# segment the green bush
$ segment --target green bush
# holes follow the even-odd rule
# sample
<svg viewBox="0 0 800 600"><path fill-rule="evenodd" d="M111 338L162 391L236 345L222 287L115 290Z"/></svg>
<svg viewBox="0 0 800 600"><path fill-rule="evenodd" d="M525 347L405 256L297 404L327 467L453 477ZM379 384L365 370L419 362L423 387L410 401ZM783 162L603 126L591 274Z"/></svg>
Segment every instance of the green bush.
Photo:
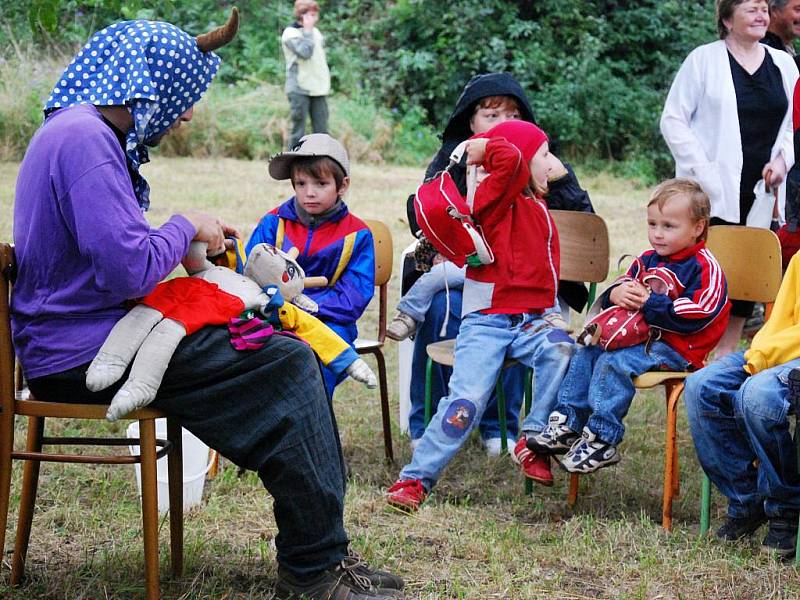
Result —
<svg viewBox="0 0 800 600"><path fill-rule="evenodd" d="M539 123L560 141L563 152L572 159L607 158L618 164L639 165L633 170L661 177L672 170L672 161L658 130L658 121L668 87L682 60L694 46L714 40L713 0L466 0L455 2L447 0L320 0L324 35L337 99L333 114L342 121L343 134L366 140L380 148L384 158L403 161L417 160L433 146L430 133L441 128L466 80L478 72L505 71L513 73L528 91ZM127 0L7 0L3 3L0 32L0 49L29 41L41 48L75 48L96 28L122 18L157 18L174 22L190 32L203 32L223 21L232 2L197 0L190 2ZM239 86L240 81L282 83L283 63L279 39L283 28L292 22L292 1L269 2L242 0L235 2L243 16L240 34L222 53L224 60L219 79ZM245 118L252 126L248 132L232 118L221 149L249 147L242 155L256 156L279 144L271 121L268 141L260 132L264 123ZM363 119L366 108L376 114L376 131L369 131L372 121ZM396 147L383 137L400 137Z"/></svg>

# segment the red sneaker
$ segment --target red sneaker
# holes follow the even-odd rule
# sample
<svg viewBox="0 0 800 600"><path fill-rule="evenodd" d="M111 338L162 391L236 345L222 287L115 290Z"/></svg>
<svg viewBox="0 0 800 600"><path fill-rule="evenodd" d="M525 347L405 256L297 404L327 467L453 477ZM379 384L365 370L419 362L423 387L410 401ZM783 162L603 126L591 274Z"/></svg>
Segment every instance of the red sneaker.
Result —
<svg viewBox="0 0 800 600"><path fill-rule="evenodd" d="M526 439L523 435L518 441L514 449L513 456L514 461L518 464L526 477L546 486L553 486L553 476L551 472L550 461L549 456L538 454L528 448L526 444Z"/></svg>
<svg viewBox="0 0 800 600"><path fill-rule="evenodd" d="M398 480L387 490L387 502L392 506L408 512L415 512L426 498L428 494L420 479L411 479L409 480Z"/></svg>

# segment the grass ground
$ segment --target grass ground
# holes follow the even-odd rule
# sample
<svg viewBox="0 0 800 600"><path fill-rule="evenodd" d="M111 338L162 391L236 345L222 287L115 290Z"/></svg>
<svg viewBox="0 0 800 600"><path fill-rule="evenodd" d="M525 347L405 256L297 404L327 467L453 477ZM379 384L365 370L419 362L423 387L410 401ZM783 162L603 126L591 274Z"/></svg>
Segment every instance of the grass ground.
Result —
<svg viewBox="0 0 800 600"><path fill-rule="evenodd" d="M415 517L388 510L381 495L410 456L407 440L395 429L396 465L384 463L377 394L347 381L337 393L335 404L345 453L352 472L346 503L346 525L356 548L372 562L403 574L408 583L408 597L430 599L546 598L573 599L604 598L800 598L797 570L758 552L759 537L729 547L698 537L699 472L682 411L680 417L681 495L674 507L674 531L668 536L660 528L664 417L661 392L642 393L636 398L625 424L628 429L619 465L582 479L579 501L572 512L565 505L567 477L558 471L553 489L536 488L532 497L522 495L522 478L507 458L487 459L473 438L447 469L434 494ZM13 599L142 598L143 565L140 517L132 469L78 467L49 464L43 467L27 569L26 587L6 588L8 553L0 577L0 596ZM186 569L183 579L171 579L168 573L166 520L162 522L162 591L165 598L270 598L275 575L273 539L277 532L271 514L271 501L254 474L239 475L229 464L218 478L207 483L202 507L186 514ZM157 158L144 169L153 189L150 218L155 225L181 209L202 207L239 226L247 236L262 213L289 195L290 185L268 181L265 164L241 161ZM404 219L405 196L418 183L419 169L355 165L349 204L359 216L386 220L395 235L395 256L411 241ZM599 213L608 220L612 257L640 251L646 243L643 203L648 194L624 181L603 175L581 177ZM13 187L18 165L0 162L0 239L10 239ZM397 409L395 345L387 346L393 415ZM718 522L725 508L715 493L712 516ZM397 301L400 280L395 272L389 302ZM376 308L365 317L364 332L375 326ZM20 469L16 465L12 486L18 490ZM14 535L13 517L7 535L9 548ZM88 427L80 424L58 425L59 429ZM123 424L110 427L124 433Z"/></svg>

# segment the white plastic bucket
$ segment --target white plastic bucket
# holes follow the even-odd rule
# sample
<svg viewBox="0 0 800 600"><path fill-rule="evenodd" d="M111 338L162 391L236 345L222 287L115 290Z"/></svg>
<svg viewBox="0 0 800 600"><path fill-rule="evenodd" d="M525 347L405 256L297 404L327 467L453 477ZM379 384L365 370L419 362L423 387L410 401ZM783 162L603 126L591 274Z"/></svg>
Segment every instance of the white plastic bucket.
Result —
<svg viewBox="0 0 800 600"><path fill-rule="evenodd" d="M201 500L205 481L205 476L213 464L208 446L186 429L182 429L183 461L183 507L185 511L199 504ZM157 477L158 511L165 514L169 509L168 469L167 465L168 455L157 460ZM155 419L156 438L166 439L167 435L166 419ZM133 439L139 438L139 421L134 421L127 427L127 437ZM134 464L138 491L141 496L141 468L139 464ZM139 455L139 445L133 445L128 447L132 455Z"/></svg>

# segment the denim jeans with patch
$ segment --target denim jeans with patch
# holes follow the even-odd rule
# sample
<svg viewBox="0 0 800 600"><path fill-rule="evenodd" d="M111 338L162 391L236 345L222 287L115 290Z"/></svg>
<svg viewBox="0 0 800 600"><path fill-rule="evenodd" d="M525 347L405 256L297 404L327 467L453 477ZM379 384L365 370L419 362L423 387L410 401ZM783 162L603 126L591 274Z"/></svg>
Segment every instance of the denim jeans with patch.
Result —
<svg viewBox="0 0 800 600"><path fill-rule="evenodd" d="M585 425L603 441L613 445L619 444L622 440L625 429L622 421L629 409L636 392L633 382L635 377L654 369L683 371L688 368L689 362L664 342L655 341L648 348L643 344L605 352L600 346L583 346L578 348L563 381L554 410L567 416L566 426L579 434Z"/></svg>
<svg viewBox="0 0 800 600"><path fill-rule="evenodd" d="M728 515L735 518L747 516L763 507L768 517L795 517L800 506L800 479L797 474L797 459L789 425L788 375L792 368L800 367L799 358L750 376L743 368L746 363L742 352L727 355L689 377L684 392L690 429L701 466L711 480L729 500Z"/></svg>
<svg viewBox="0 0 800 600"><path fill-rule="evenodd" d="M412 441L421 438L425 432L424 413L427 354L426 349L428 344L456 337L460 329L462 290L450 288L448 301L446 291L441 291L435 294L430 309L415 333L411 372L410 391L411 407L409 417L409 427ZM525 368L518 364L504 369L502 374L506 405L507 432L509 437L516 438L518 431L519 412L522 405ZM440 399L447 394L448 386L452 371L451 367L434 362L432 366L431 381L432 410L436 410ZM496 393L492 392L487 407L479 424L480 433L484 440L501 437ZM441 334L447 320L445 333Z"/></svg>
<svg viewBox="0 0 800 600"><path fill-rule="evenodd" d="M557 392L574 350L574 343L564 331L553 327L538 314L482 314L477 312L466 315L462 320L455 347L455 364L449 384L449 395L440 400L437 411L423 435L410 463L401 472L400 479L420 479L428 490L432 488L442 471L462 445L483 414L504 360L509 357L533 368L536 379L532 409L523 422L522 429L527 434L541 431L556 399Z"/></svg>

